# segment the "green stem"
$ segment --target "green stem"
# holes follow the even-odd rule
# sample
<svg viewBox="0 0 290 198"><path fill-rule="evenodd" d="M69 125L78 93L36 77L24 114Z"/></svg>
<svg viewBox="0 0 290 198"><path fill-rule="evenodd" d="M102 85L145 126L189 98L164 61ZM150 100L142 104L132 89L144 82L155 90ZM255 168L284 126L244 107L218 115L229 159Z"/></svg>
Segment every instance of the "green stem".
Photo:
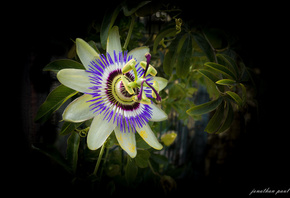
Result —
<svg viewBox="0 0 290 198"><path fill-rule="evenodd" d="M148 159L148 163L150 170L151 168L152 173L160 177L162 176L154 170L149 160Z"/></svg>
<svg viewBox="0 0 290 198"><path fill-rule="evenodd" d="M132 33L135 22L135 14L132 14L131 17L132 17L129 29L126 40L125 41L123 48L123 50L127 50L127 47L129 43Z"/></svg>
<svg viewBox="0 0 290 198"><path fill-rule="evenodd" d="M102 160L102 156L104 152L105 146L105 144L106 142L102 145L101 150L99 154L97 162L94 170L93 175L96 175L101 161Z"/></svg>

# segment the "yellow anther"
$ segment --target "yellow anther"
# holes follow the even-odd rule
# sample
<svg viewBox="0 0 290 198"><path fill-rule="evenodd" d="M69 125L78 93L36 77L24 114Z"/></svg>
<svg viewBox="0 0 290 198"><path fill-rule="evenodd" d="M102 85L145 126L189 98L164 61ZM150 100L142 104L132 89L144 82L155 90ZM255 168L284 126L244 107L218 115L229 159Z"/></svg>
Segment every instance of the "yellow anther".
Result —
<svg viewBox="0 0 290 198"><path fill-rule="evenodd" d="M149 74L153 76L156 76L157 72L157 71L153 66L149 64L149 67L145 75L146 76ZM140 64L143 69L146 69L147 63L145 61L141 61Z"/></svg>
<svg viewBox="0 0 290 198"><path fill-rule="evenodd" d="M134 68L135 68L136 63L135 59L132 59L126 63L122 69L122 73L124 74L130 71Z"/></svg>

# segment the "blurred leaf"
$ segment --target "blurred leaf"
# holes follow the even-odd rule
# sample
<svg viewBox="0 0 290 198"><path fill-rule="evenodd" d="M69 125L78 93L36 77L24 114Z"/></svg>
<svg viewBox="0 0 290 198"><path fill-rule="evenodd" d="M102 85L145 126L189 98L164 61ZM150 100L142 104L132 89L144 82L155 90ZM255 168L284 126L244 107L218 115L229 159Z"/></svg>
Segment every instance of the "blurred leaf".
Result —
<svg viewBox="0 0 290 198"><path fill-rule="evenodd" d="M172 68L173 64L171 64L172 58L174 54L174 52L170 51L168 51L165 55L164 61L163 64L163 69L166 74L170 76L172 74L173 68L173 66Z"/></svg>
<svg viewBox="0 0 290 198"><path fill-rule="evenodd" d="M246 100L246 90L245 86L241 83L238 84L241 86L242 90L242 100L243 106L245 104Z"/></svg>
<svg viewBox="0 0 290 198"><path fill-rule="evenodd" d="M212 117L208 123L205 129L205 131L209 133L213 133L217 131L219 128L223 119L224 115L224 102L222 102L216 110L215 114Z"/></svg>
<svg viewBox="0 0 290 198"><path fill-rule="evenodd" d="M194 39L197 44L207 57L209 61L213 61L215 60L215 56L209 44L203 35L198 33L192 33L192 35Z"/></svg>
<svg viewBox="0 0 290 198"><path fill-rule="evenodd" d="M188 34L181 48L177 59L176 72L177 76L181 78L185 78L188 75L190 66L191 66L190 60L192 55L192 46L190 34Z"/></svg>
<svg viewBox="0 0 290 198"><path fill-rule="evenodd" d="M146 168L148 165L149 158L150 156L150 152L149 152L146 150L137 150L137 155L134 159L137 166L141 168Z"/></svg>
<svg viewBox="0 0 290 198"><path fill-rule="evenodd" d="M243 102L239 95L234 92L230 91L226 91L226 92L230 97L231 95L232 100L233 98L235 102L240 106L244 105L243 104Z"/></svg>
<svg viewBox="0 0 290 198"><path fill-rule="evenodd" d="M152 1L140 1L142 2L138 1L129 1L131 0L127 1L125 5L123 7L123 11L125 16L129 16L136 12L138 9L151 2Z"/></svg>
<svg viewBox="0 0 290 198"><path fill-rule="evenodd" d="M104 50L106 49L107 39L109 31L113 25L118 15L121 8L121 5L119 5L113 10L112 8L108 10L107 11L103 18L103 19L100 31L100 35L101 45Z"/></svg>
<svg viewBox="0 0 290 198"><path fill-rule="evenodd" d="M120 170L120 165L116 164L109 164L109 165L105 167L105 171L106 173L109 177L113 177L119 175L121 171Z"/></svg>
<svg viewBox="0 0 290 198"><path fill-rule="evenodd" d="M60 133L60 135L66 135L72 132L73 131L83 123L84 122L77 123L67 122L65 121L62 126Z"/></svg>
<svg viewBox="0 0 290 198"><path fill-rule="evenodd" d="M56 162L60 165L67 171L70 173L72 172L72 171L71 167L67 164L67 162L61 154L54 146L48 145L43 146L45 145L39 146L41 145L35 146L37 145L32 145L32 148L44 154Z"/></svg>
<svg viewBox="0 0 290 198"><path fill-rule="evenodd" d="M227 105L226 116L224 117L226 117L224 122L221 126L220 129L215 133L218 134L224 132L230 127L234 119L234 114L232 106L230 103L226 103Z"/></svg>
<svg viewBox="0 0 290 198"><path fill-rule="evenodd" d="M92 40L91 39L88 43L99 55L100 53L100 52L97 47L95 42Z"/></svg>
<svg viewBox="0 0 290 198"><path fill-rule="evenodd" d="M204 65L217 71L220 73L222 73L222 74L232 78L235 79L236 79L236 78L235 74L226 67L222 65L212 62L208 62L204 64Z"/></svg>
<svg viewBox="0 0 290 198"><path fill-rule="evenodd" d="M169 97L175 99L180 99L184 97L185 95L185 87L178 83L179 84L174 84L171 88L170 86L169 93Z"/></svg>
<svg viewBox="0 0 290 198"><path fill-rule="evenodd" d="M167 157L163 155L157 154L152 153L150 157L150 159L151 159L158 164L161 164L166 165L170 162L169 161Z"/></svg>
<svg viewBox="0 0 290 198"><path fill-rule="evenodd" d="M216 55L219 63L226 66L237 76L238 76L239 72L239 70L235 60L229 56L225 54L218 54Z"/></svg>
<svg viewBox="0 0 290 198"><path fill-rule="evenodd" d="M156 37L154 41L153 48L153 54L156 54L157 50L157 48L160 42L164 37L173 36L174 36L176 32L176 28L167 28L162 30L161 30Z"/></svg>
<svg viewBox="0 0 290 198"><path fill-rule="evenodd" d="M125 168L125 177L129 185L133 183L136 177L138 172L138 168L135 163L134 160L133 160L128 157L127 164Z"/></svg>
<svg viewBox="0 0 290 198"><path fill-rule="evenodd" d="M222 97L219 97L218 99L199 105L195 106L191 108L186 111L188 115L189 114L191 116L204 114L212 111L216 109L220 104L223 100Z"/></svg>
<svg viewBox="0 0 290 198"><path fill-rule="evenodd" d="M236 81L231 79L224 79L216 81L216 84L223 85L232 86L236 85Z"/></svg>
<svg viewBox="0 0 290 198"><path fill-rule="evenodd" d="M214 83L219 80L217 76L216 76L211 72L205 69L201 69L197 70L197 71L208 79Z"/></svg>
<svg viewBox="0 0 290 198"><path fill-rule="evenodd" d="M56 73L60 70L63 69L68 68L81 69L85 70L84 66L80 63L73 60L67 59L61 59L53 61L44 67L43 71L52 71Z"/></svg>
<svg viewBox="0 0 290 198"><path fill-rule="evenodd" d="M151 2L147 4L140 8L135 12L138 17L143 17L154 14L155 13L162 7L162 2L158 1L151 1Z"/></svg>
<svg viewBox="0 0 290 198"><path fill-rule="evenodd" d="M68 161L72 168L72 170L75 174L76 171L78 159L78 152L80 141L80 137L78 133L74 132L70 135L70 136L67 141L67 147L66 156Z"/></svg>
<svg viewBox="0 0 290 198"><path fill-rule="evenodd" d="M52 113L59 109L62 104L66 101L73 96L78 93L78 92L63 85L60 85L51 92L46 99L46 101L40 106L34 121L37 122L43 123L48 120Z"/></svg>

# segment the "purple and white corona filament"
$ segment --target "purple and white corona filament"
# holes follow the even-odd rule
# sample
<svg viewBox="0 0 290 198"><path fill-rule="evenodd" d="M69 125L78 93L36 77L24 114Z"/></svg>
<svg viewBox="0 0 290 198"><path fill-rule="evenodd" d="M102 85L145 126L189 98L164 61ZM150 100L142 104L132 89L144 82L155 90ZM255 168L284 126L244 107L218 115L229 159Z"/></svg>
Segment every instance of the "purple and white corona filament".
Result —
<svg viewBox="0 0 290 198"><path fill-rule="evenodd" d="M63 115L63 120L76 123L85 121L93 118L87 137L87 144L89 149L95 150L101 147L113 131L121 148L127 152L133 158L137 153L136 148L135 131L152 147L159 150L163 147L159 142L148 124L149 121L159 122L167 119L167 114L149 99L155 97L157 102L162 100L158 93L167 86L167 80L163 78L154 76L158 73L150 63L149 47L142 47L136 48L129 52L122 52L118 28L115 26L110 30L107 42L107 51L106 56L98 54L88 43L81 39L76 39L76 52L85 69L74 69L68 68L60 70L57 74L57 78L63 85L80 92L85 93L73 101L65 108Z"/></svg>
<svg viewBox="0 0 290 198"><path fill-rule="evenodd" d="M132 70L125 74L122 73L122 69L132 58L132 56L127 56L127 52L123 53L114 51L113 58L107 52L107 58L103 55L101 55L99 60L92 61L88 71L90 73L89 77L93 87L88 87L92 90L91 94L93 99L86 102L91 102L91 111L97 114L103 114L104 120L116 122L118 127L120 127L121 132L136 132L136 125L140 128L144 125L146 125L151 118L153 112L151 107L147 104L143 104L132 99L134 95L127 92L121 77L124 76L128 82L133 82L137 79L141 78L145 72L137 63L135 66L137 77ZM151 98L152 93L152 88L145 87L141 86L141 88L137 87L133 88L136 95L141 95L144 90L146 97ZM148 77L142 82L142 84L146 81L151 87L152 82L152 78ZM141 98L138 99L141 101Z"/></svg>

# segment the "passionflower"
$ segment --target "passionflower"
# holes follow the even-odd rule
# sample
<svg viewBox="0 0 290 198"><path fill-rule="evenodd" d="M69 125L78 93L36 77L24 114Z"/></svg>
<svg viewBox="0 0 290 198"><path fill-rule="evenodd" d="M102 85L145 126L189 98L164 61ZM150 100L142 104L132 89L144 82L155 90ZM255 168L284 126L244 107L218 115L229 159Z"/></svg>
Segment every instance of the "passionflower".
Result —
<svg viewBox="0 0 290 198"><path fill-rule="evenodd" d="M148 123L150 121L158 122L167 119L167 114L149 99L154 97L158 103L161 99L159 93L167 84L167 80L163 78L154 76L158 73L150 63L149 47L138 47L129 52L122 51L118 27L115 26L110 30L107 41L107 51L106 56L102 54L98 54L90 45L80 38L76 38L76 52L85 69L63 69L58 72L57 77L62 84L84 94L73 101L67 106L63 113L63 120L71 122L81 122L93 118L87 137L87 144L89 149L95 150L101 147L114 130L118 142L122 149L126 151L133 159L136 155L136 147L135 132L137 131L144 140L152 147L158 150L163 148L152 131Z"/></svg>

